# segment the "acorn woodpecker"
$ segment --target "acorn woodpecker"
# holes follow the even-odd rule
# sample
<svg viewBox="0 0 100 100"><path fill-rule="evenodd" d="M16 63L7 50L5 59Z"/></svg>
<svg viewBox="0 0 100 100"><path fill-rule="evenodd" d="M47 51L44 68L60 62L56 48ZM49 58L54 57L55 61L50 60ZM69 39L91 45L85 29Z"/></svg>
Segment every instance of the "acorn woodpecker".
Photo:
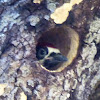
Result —
<svg viewBox="0 0 100 100"><path fill-rule="evenodd" d="M38 43L37 47L36 48L36 56L37 58L43 66L47 69L52 69L59 64L68 60L66 57L61 54L60 50L55 47L50 43Z"/></svg>

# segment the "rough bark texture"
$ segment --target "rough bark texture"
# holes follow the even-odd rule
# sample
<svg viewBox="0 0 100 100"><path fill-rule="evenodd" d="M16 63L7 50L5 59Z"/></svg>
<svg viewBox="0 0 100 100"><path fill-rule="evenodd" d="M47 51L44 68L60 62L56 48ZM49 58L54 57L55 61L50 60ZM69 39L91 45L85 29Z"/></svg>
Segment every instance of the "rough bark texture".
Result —
<svg viewBox="0 0 100 100"><path fill-rule="evenodd" d="M57 73L52 73L48 72L41 68L39 63L36 58L35 53L35 49L37 41L37 37L42 35L41 32L45 31L51 28L52 27L56 27L56 24L50 19L50 15L57 7L61 6L64 2L68 2L70 0L61 0L64 1L58 0L51 0L43 1L39 4L35 4L30 0L0 0L0 100L100 100L100 96L99 96L95 93L100 91L100 85L99 87L100 81L100 1L98 0L84 0L81 4L77 5L74 6L67 20L64 24L65 24L71 27L76 30L79 34L80 38L80 48L78 52L77 58L76 58L71 66L69 66L69 69L65 69L61 72Z"/></svg>

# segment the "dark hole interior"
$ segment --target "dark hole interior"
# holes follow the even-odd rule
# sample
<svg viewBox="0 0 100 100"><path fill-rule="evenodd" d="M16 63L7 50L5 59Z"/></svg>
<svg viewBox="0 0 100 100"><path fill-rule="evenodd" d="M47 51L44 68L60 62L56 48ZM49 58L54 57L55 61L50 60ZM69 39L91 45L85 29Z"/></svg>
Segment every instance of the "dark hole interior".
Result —
<svg viewBox="0 0 100 100"><path fill-rule="evenodd" d="M52 29L47 31L47 32L42 33L41 37L38 39L37 47L38 45L38 44L43 42L47 43L51 43L52 44L57 48L60 50L61 54L67 57L68 59L69 60L63 63L60 63L60 64L54 67L52 67L49 69L46 70L54 71L58 71L62 70L69 65L70 65L70 64L75 57L77 53L79 42L79 37L77 33L72 29L64 25L65 26L56 27ZM42 67L46 69L46 66L42 66Z"/></svg>

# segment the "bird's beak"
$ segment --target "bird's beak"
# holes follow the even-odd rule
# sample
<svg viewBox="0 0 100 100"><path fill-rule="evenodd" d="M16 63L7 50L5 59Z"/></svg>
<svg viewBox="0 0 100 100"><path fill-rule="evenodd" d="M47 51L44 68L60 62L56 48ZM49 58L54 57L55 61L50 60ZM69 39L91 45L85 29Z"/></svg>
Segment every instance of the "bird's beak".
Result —
<svg viewBox="0 0 100 100"><path fill-rule="evenodd" d="M55 55L53 58L54 61L57 62L64 62L68 60L66 57L60 54L59 55Z"/></svg>
<svg viewBox="0 0 100 100"><path fill-rule="evenodd" d="M47 69L51 69L55 67L57 65L68 60L66 57L60 54L55 54L57 55L50 56L46 58L43 64Z"/></svg>
<svg viewBox="0 0 100 100"><path fill-rule="evenodd" d="M60 54L57 54L51 57L46 58L52 63L59 63L67 61L68 59L64 56Z"/></svg>

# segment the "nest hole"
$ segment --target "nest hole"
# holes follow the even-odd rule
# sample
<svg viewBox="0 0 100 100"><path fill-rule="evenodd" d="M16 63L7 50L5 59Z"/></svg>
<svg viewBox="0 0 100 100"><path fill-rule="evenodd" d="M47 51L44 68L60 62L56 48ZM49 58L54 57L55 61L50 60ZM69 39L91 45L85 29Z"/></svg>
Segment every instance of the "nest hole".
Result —
<svg viewBox="0 0 100 100"><path fill-rule="evenodd" d="M61 54L67 57L68 59L69 60L56 66L50 69L46 69L46 67L42 65L41 66L41 67L50 72L60 72L70 65L73 61L77 55L79 44L79 36L77 32L73 29L69 27L64 25L65 26L56 27L49 30L43 33L42 34L40 38L39 38L37 42L37 47L39 42L40 43L45 42L53 44L54 46L60 50Z"/></svg>

